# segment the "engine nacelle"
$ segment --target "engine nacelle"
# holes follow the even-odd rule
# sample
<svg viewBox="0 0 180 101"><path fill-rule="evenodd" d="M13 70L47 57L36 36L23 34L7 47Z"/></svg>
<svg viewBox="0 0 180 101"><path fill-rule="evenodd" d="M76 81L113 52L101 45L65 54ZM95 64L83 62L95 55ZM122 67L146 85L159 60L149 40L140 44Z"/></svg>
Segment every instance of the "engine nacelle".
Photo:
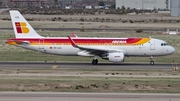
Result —
<svg viewBox="0 0 180 101"><path fill-rule="evenodd" d="M124 62L124 53L109 53L108 58L110 62L115 62L116 63L120 62Z"/></svg>

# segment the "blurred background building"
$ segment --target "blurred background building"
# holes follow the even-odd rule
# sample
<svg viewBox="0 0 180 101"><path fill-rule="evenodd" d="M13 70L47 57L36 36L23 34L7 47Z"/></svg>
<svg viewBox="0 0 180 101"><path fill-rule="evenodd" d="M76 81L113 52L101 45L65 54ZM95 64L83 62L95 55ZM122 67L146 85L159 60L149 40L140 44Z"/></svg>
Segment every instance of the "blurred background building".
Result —
<svg viewBox="0 0 180 101"><path fill-rule="evenodd" d="M1 7L14 8L18 8L23 7L30 8L33 7L31 8L36 7L40 7L44 5L47 1L48 0L1 0L2 4L1 3Z"/></svg>
<svg viewBox="0 0 180 101"><path fill-rule="evenodd" d="M0 0L0 8L49 8L68 9L112 9L117 8L115 9L120 9L124 6L126 8L138 10L153 10L162 11L166 11L170 10L171 17L172 16L180 16L180 0Z"/></svg>
<svg viewBox="0 0 180 101"><path fill-rule="evenodd" d="M180 0L171 0L170 4L171 16L180 16Z"/></svg>
<svg viewBox="0 0 180 101"><path fill-rule="evenodd" d="M116 0L116 9L119 9L123 6L127 8L134 9L144 9L142 10L146 9L151 10L155 9L164 10L169 10L170 4L170 0Z"/></svg>
<svg viewBox="0 0 180 101"><path fill-rule="evenodd" d="M114 4L115 6L115 0L0 0L0 7L18 8L36 8L34 7L43 8L62 8L73 9L73 8L77 9L81 8L85 8L85 6L89 6L89 8L94 7L99 5L99 2L103 2L104 5L103 6L109 5L110 6Z"/></svg>

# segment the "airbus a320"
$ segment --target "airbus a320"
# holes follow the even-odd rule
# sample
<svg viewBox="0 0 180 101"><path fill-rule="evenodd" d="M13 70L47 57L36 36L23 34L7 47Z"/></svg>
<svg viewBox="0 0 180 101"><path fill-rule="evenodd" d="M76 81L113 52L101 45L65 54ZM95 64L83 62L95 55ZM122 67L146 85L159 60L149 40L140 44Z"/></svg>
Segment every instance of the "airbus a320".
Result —
<svg viewBox="0 0 180 101"><path fill-rule="evenodd" d="M92 61L93 66L94 65L98 64L98 58L100 58L108 60L115 63L120 63L124 62L126 56L127 57L139 57L150 57L150 64L154 65L153 57L156 56L164 56L172 54L175 52L175 49L166 42L162 40L153 38L101 38L81 37L77 37L74 33L75 37L44 37L38 34L20 13L21 12L15 10L11 10L10 13L11 18L14 31L15 35L15 38L11 38L7 40L7 44L13 45L24 48L40 52L57 55L74 56L81 56L94 57Z"/></svg>

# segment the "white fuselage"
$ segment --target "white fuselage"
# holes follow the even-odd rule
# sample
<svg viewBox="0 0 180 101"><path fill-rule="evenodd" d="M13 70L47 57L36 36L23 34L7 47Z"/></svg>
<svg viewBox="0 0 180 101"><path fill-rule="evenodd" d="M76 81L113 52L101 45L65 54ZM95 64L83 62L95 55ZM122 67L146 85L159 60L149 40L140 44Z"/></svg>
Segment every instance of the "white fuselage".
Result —
<svg viewBox="0 0 180 101"><path fill-rule="evenodd" d="M175 52L175 50L172 46L166 45L168 44L162 45L162 44L166 43L165 41L157 39L151 39L150 41L144 44L130 45L111 45L107 43L107 44L92 45L92 47L90 44L84 45L79 44L79 46L87 47L100 48L105 48L110 50L113 49L121 51L122 51L122 49L125 54L125 56L160 56L169 55ZM47 45L43 44L45 43L44 41L40 42L40 40L38 45L19 45L18 46L28 49L45 53L59 55L67 55L72 56L79 55L77 54L83 50L81 50L79 49L74 47L70 44L62 44L52 43L51 45ZM43 40L42 38L41 40Z"/></svg>

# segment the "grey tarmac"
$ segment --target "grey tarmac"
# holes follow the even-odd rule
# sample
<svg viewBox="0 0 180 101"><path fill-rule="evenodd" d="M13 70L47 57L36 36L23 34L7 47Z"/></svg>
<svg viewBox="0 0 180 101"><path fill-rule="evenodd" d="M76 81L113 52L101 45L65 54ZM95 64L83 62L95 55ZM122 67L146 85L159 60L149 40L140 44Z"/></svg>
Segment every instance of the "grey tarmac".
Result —
<svg viewBox="0 0 180 101"><path fill-rule="evenodd" d="M82 93L58 92L0 92L0 101L179 101L180 98L180 94L157 94L147 93L149 94L143 93Z"/></svg>
<svg viewBox="0 0 180 101"><path fill-rule="evenodd" d="M97 65L91 65L93 64L86 62L88 63L74 62L55 62L57 63L49 62L0 62L0 68L53 68L51 67L56 66L58 68L73 68L82 69L87 68L85 69L89 68L106 69L113 69L117 70L126 69L130 69L134 70L138 69L153 70L151 69L158 70L172 70L173 68L172 69L172 64L159 64L151 65L147 63L123 63L119 64L111 63L100 63Z"/></svg>

